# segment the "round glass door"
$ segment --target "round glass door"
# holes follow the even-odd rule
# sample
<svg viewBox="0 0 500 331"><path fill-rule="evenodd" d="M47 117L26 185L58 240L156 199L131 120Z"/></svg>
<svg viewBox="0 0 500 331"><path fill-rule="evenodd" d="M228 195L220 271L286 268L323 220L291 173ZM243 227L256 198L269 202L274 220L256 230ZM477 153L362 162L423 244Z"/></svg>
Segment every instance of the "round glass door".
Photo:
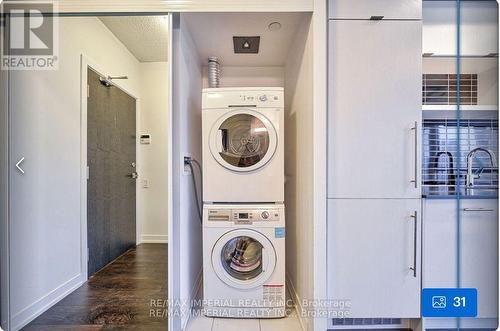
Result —
<svg viewBox="0 0 500 331"><path fill-rule="evenodd" d="M259 168L268 162L273 155L276 149L276 131L268 119L260 113L249 110L239 110L227 114L217 121L212 131L211 144L211 152L220 164L229 169L239 171L250 171Z"/></svg>
<svg viewBox="0 0 500 331"><path fill-rule="evenodd" d="M227 242L222 249L221 256L221 262L223 267L229 275L239 280L248 280L253 279L259 275L262 271L262 246L259 242L252 238L247 236L238 236Z"/></svg>
<svg viewBox="0 0 500 331"><path fill-rule="evenodd" d="M238 229L225 234L215 243L212 253L212 264L218 277L227 284L237 288L252 288L263 284L270 276L275 269L276 259L274 248L269 240L263 235L257 231L244 229Z"/></svg>

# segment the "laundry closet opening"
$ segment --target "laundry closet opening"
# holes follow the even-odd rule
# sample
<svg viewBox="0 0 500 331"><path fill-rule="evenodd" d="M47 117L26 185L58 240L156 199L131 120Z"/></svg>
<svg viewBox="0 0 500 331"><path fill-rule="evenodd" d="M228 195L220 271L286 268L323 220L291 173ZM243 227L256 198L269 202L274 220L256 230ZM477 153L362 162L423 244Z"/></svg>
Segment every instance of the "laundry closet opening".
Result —
<svg viewBox="0 0 500 331"><path fill-rule="evenodd" d="M268 295L270 283L280 288L272 291L275 298L283 294L289 303L285 316L293 309L293 302L313 298L312 275L313 259L313 39L311 13L291 12L287 13L184 13L173 15L173 52L172 163L173 215L169 230L172 249L170 275L171 298L190 303L195 299L253 299ZM195 318L191 313L197 306L192 304L177 309L183 310L182 317L173 322L175 326L189 327ZM275 306L264 310L272 315L255 317L283 317ZM243 247L245 251L239 258L232 254ZM218 229L206 230L206 224L211 224ZM226 308L227 317L237 317ZM298 331L300 317L295 316ZM281 282L278 273L284 273Z"/></svg>

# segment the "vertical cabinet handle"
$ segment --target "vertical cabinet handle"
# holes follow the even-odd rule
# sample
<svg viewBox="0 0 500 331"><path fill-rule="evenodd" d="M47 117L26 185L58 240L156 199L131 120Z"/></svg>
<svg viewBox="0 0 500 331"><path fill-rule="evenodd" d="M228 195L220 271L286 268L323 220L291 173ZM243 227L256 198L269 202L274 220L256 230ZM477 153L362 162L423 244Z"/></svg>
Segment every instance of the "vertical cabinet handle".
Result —
<svg viewBox="0 0 500 331"><path fill-rule="evenodd" d="M414 128L413 126L410 130L414 132L414 178L409 182L414 183L414 188L418 188L418 123L416 120L414 123Z"/></svg>
<svg viewBox="0 0 500 331"><path fill-rule="evenodd" d="M477 208L463 208L462 210L465 212L491 212L495 211L493 209Z"/></svg>
<svg viewBox="0 0 500 331"><path fill-rule="evenodd" d="M414 222L413 241L413 266L409 266L411 267L409 269L413 271L413 277L417 277L417 226L418 216L417 211L414 211L414 215L410 215Z"/></svg>

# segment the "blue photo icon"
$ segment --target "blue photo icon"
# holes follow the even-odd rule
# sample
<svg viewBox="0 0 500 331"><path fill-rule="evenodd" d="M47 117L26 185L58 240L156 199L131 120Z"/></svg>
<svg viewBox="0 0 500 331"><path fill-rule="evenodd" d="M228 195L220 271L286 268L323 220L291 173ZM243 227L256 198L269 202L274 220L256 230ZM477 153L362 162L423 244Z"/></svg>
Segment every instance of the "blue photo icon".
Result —
<svg viewBox="0 0 500 331"><path fill-rule="evenodd" d="M473 288L424 288L422 291L422 316L427 317L477 317L477 289Z"/></svg>
<svg viewBox="0 0 500 331"><path fill-rule="evenodd" d="M445 309L446 307L446 297L444 296L433 296L432 299L432 308L437 309Z"/></svg>

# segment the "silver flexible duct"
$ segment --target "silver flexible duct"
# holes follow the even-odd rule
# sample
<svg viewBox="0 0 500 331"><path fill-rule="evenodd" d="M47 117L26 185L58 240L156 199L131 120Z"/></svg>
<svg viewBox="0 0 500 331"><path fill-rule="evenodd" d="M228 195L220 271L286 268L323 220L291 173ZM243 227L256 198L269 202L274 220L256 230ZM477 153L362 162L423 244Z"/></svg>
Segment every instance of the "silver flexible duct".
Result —
<svg viewBox="0 0 500 331"><path fill-rule="evenodd" d="M220 84L220 68L219 61L218 57L209 57L208 60L208 84L210 88L218 88Z"/></svg>

